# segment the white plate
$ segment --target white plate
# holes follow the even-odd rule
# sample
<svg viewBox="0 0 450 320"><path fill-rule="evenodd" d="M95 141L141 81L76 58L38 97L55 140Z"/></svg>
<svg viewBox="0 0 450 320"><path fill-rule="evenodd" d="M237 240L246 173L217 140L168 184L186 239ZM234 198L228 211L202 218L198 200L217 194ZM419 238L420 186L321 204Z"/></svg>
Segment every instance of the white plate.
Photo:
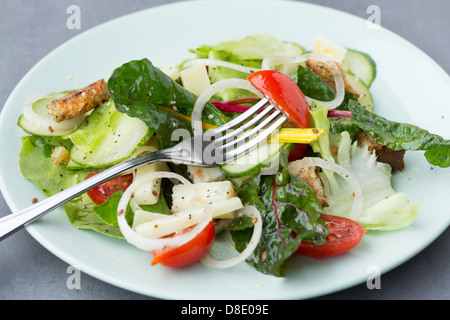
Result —
<svg viewBox="0 0 450 320"><path fill-rule="evenodd" d="M268 32L283 40L294 41L306 46L312 44L316 34L320 34L345 46L370 53L377 63L378 75L372 87L376 112L395 120L413 123L450 139L450 109L446 108L445 95L432 95L433 92L449 92L450 80L447 74L425 54L408 42L385 29L371 30L362 19L334 10L304 3L277 1L229 1L218 1L181 2L138 12L101 25L79 35L50 53L28 72L11 94L2 111L0 126L0 186L6 201L13 212L26 207L39 192L35 186L21 177L18 167L18 157L23 133L16 125L25 98L41 92L59 91L83 86L100 78L108 79L113 69L130 60L147 57L157 66L191 57L188 49L201 45L242 38L249 34ZM123 241L88 231L76 230L69 222L63 210L56 210L28 227L28 232L45 247L66 262L103 281L142 294L165 299L295 299L315 297L344 289L365 282L370 276L374 266L384 273L408 260L436 239L449 225L450 216L438 200L446 198L450 192L450 170L434 168L427 164L421 153L406 153L406 171L395 175L393 180L395 188L410 195L413 201L421 205L420 215L412 226L396 232L371 233L350 253L324 261L295 257L289 262L284 279L263 275L245 264L228 270L211 270L199 265L180 270L173 270L158 266L150 267L150 254L139 250ZM218 14L226 20L217 24Z"/></svg>

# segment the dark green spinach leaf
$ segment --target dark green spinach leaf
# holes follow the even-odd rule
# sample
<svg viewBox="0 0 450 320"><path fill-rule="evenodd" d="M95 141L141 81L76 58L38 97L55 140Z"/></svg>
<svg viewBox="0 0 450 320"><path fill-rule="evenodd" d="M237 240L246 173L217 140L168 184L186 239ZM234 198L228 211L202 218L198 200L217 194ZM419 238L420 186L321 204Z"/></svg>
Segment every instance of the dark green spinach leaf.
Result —
<svg viewBox="0 0 450 320"><path fill-rule="evenodd" d="M391 121L385 118L375 114L362 107L358 103L351 101L349 106L352 116L352 122L356 124L360 129L369 134L377 141L381 144L393 150L418 151L425 151L425 157L430 164L442 167L450 167L450 140L447 140L440 136L432 133L426 130L413 125Z"/></svg>
<svg viewBox="0 0 450 320"><path fill-rule="evenodd" d="M296 81L303 94L311 98L322 101L330 101L334 99L336 94L335 90L329 85L318 75L308 68L303 66L299 65L297 69L297 77ZM340 106L337 107L336 110L348 110L348 104L351 99L357 101L358 99L355 94L348 91L345 91L344 99Z"/></svg>
<svg viewBox="0 0 450 320"><path fill-rule="evenodd" d="M175 145L178 141L172 141L172 133L177 129L185 129L192 134L191 122L185 118L191 116L197 97L193 94L174 81L151 63L147 58L140 60L134 60L126 63L114 70L108 82L108 89L118 111L128 114L129 116L136 117L144 121L149 127L154 129L163 149ZM212 104L208 103L205 107L203 113L202 121L206 123L219 126L227 121L226 117L216 108Z"/></svg>
<svg viewBox="0 0 450 320"><path fill-rule="evenodd" d="M262 273L283 276L283 264L298 248L302 240L307 240L319 245L324 243L327 235L327 230L324 222L320 219L323 209L309 186L295 175L291 175L287 168L288 151L283 149L280 155L280 165L279 170L274 176L262 176L258 174L245 181L238 190L238 194L244 205L255 205L261 213L263 220L263 230L261 240L252 255L247 261ZM232 236L238 250L244 250L252 234L248 229L240 231L232 231Z"/></svg>

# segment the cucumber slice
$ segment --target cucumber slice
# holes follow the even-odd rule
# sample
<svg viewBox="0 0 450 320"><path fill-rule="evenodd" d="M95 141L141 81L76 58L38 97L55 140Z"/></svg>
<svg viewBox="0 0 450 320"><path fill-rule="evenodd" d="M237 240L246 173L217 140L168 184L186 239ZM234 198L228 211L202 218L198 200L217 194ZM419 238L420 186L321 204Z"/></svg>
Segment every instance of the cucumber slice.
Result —
<svg viewBox="0 0 450 320"><path fill-rule="evenodd" d="M85 165L81 165L77 163L73 162L73 160L70 160L66 167L66 169L71 170L76 170L88 168L89 167Z"/></svg>
<svg viewBox="0 0 450 320"><path fill-rule="evenodd" d="M340 133L344 131L346 131L350 133L355 133L359 131L361 131L360 130L358 126L352 122L350 118L342 117L329 117L330 127L330 132L333 133Z"/></svg>
<svg viewBox="0 0 450 320"><path fill-rule="evenodd" d="M376 63L368 54L354 50L348 49L343 62L342 63L342 67L344 71L353 73L368 87L370 87L376 76Z"/></svg>
<svg viewBox="0 0 450 320"><path fill-rule="evenodd" d="M298 56L304 54L306 50L302 46L298 44L293 42L283 41L283 49L284 47L283 53L287 56Z"/></svg>
<svg viewBox="0 0 450 320"><path fill-rule="evenodd" d="M129 116L116 110L113 103L109 101L95 110L86 120L82 127L69 136L69 137L74 144L70 151L71 160L78 165L96 168L106 167L112 165L128 158L152 136L153 132L142 120L135 118Z"/></svg>
<svg viewBox="0 0 450 320"><path fill-rule="evenodd" d="M45 126L47 127L37 125L35 122L31 121L22 114L23 115L20 115L17 125L21 128L26 132L30 134L44 136L63 136L72 132L74 130L65 130L51 129L50 126Z"/></svg>
<svg viewBox="0 0 450 320"><path fill-rule="evenodd" d="M355 74L348 72L345 73L345 74L347 81L351 86L354 90L355 92L359 94L358 102L363 106L370 111L373 111L373 101L372 96L368 88L364 83L363 81L358 78Z"/></svg>
<svg viewBox="0 0 450 320"><path fill-rule="evenodd" d="M54 93L50 93L28 98L24 105L23 113L20 116L17 124L26 132L32 134L44 136L62 136L73 132L86 116L82 115L72 119L64 121L60 123L54 122L47 110L47 105L53 101L58 99L66 95L67 91L66 92Z"/></svg>
<svg viewBox="0 0 450 320"><path fill-rule="evenodd" d="M221 165L221 169L228 178L239 178L257 173L263 168L269 166L274 159L279 155L281 148L290 146L292 144L286 143L270 142L268 143L262 143L243 154L232 160L228 161L223 165Z"/></svg>

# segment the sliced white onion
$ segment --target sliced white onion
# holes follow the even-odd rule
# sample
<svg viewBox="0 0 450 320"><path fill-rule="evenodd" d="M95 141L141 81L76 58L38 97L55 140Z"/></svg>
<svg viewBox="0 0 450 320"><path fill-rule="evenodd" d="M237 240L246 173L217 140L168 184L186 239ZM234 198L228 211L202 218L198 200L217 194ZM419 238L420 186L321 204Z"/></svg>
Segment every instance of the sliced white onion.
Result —
<svg viewBox="0 0 450 320"><path fill-rule="evenodd" d="M223 269L232 267L246 260L253 252L257 246L260 240L262 232L262 227L263 223L261 215L257 208L253 206L245 206L236 213L240 216L247 216L253 219L254 225L252 236L248 245L242 252L235 256L231 258L224 260L217 260L211 253L211 249L201 260L202 264L208 267L215 268Z"/></svg>
<svg viewBox="0 0 450 320"><path fill-rule="evenodd" d="M355 176L351 172L340 165L317 157L304 157L306 158L289 163L288 168L290 172L298 172L299 169L306 167L320 167L327 170L334 172L339 175L347 181L350 185L353 191L354 198L351 210L349 214L349 218L353 220L358 220L362 212L363 208L363 198L361 186Z"/></svg>
<svg viewBox="0 0 450 320"><path fill-rule="evenodd" d="M262 68L263 70L272 69L279 65L290 64L299 64L307 61L307 57L306 55L302 55L300 56L282 56L276 57L278 56L267 57L263 59L262 64Z"/></svg>
<svg viewBox="0 0 450 320"><path fill-rule="evenodd" d="M47 129L50 127L54 130L61 131L65 131L70 132L77 128L86 117L88 114L86 113L68 120L65 120L59 123L54 121L49 114L46 116L37 113L33 108L33 103L39 100L46 98L49 94L41 94L35 96L29 97L25 102L23 109L23 116L31 123L39 128Z"/></svg>
<svg viewBox="0 0 450 320"><path fill-rule="evenodd" d="M313 99L309 97L305 97L310 105L314 101L327 105L329 109L333 109L341 105L344 99L345 95L345 86L343 78L335 61L327 55L314 53L309 53L301 56L291 57L268 57L263 60L262 65L262 69L273 69L275 66L283 64L284 65L292 65L299 64L305 62L310 59L315 60L331 65L331 70L333 74L336 90L336 95L334 99L330 101L324 101Z"/></svg>
<svg viewBox="0 0 450 320"><path fill-rule="evenodd" d="M247 90L253 93L262 99L263 97L262 93L255 88L250 82L244 79L231 78L218 81L211 85L202 92L197 99L192 112L191 117L191 122L194 134L194 135L198 135L202 134L202 113L205 106L208 102L216 93L226 89L233 88L237 88Z"/></svg>
<svg viewBox="0 0 450 320"><path fill-rule="evenodd" d="M118 223L121 233L128 242L140 249L147 251L159 250L171 247L178 247L190 241L199 233L203 230L212 219L210 210L206 210L204 215L197 225L188 232L175 237L168 238L154 239L147 238L134 231L128 224L125 217L128 204L135 189L142 183L150 182L155 179L162 178L173 178L178 180L185 184L190 184L189 181L180 175L170 172L152 172L145 176L137 183L133 182L124 192L119 202L117 215Z"/></svg>
<svg viewBox="0 0 450 320"><path fill-rule="evenodd" d="M217 59L193 59L186 61L183 65L183 69L191 67L197 65L212 66L216 66L229 68L246 73L251 73L261 70L258 68L254 68L242 66L243 65L228 62Z"/></svg>

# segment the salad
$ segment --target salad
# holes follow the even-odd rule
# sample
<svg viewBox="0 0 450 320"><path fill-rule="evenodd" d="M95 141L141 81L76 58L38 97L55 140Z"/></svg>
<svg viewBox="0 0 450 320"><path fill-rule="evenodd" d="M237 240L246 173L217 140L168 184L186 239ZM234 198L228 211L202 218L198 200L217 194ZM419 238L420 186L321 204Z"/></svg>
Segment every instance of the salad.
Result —
<svg viewBox="0 0 450 320"><path fill-rule="evenodd" d="M170 162L158 162L139 167L98 186L65 204L64 209L73 226L121 239L151 254L151 265L160 264L169 267L184 267L198 262L212 268L230 268L240 263L248 263L261 273L282 277L284 267L291 257L298 254L320 259L342 254L357 246L366 233L377 231L387 232L407 227L414 222L420 210L419 204L412 203L407 195L393 189L391 176L405 168L404 155L406 151L424 151L425 158L433 166L450 167L450 141L411 124L394 122L378 115L369 89L376 77L376 64L369 54L343 47L319 36L312 48L281 40L269 34L255 34L233 41L201 46L190 51L195 57L159 68L148 59L134 60L117 67L107 80L101 79L83 88L31 97L26 102L17 124L28 134L23 136L19 164L22 175L40 188L45 196L51 196L113 165L139 155L174 146L183 139L226 123L267 97L289 120L266 142L234 159L211 167L188 166Z"/></svg>

